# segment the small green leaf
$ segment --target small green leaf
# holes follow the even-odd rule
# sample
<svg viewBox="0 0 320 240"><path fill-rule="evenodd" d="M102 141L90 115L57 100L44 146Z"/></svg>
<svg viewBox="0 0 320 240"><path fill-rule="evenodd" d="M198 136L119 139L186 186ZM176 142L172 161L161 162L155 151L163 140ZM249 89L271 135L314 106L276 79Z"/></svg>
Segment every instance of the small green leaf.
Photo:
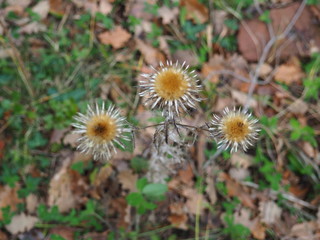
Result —
<svg viewBox="0 0 320 240"><path fill-rule="evenodd" d="M137 172L142 172L142 171L147 169L148 168L148 164L147 160L146 160L143 158L138 157L134 157L130 162L131 168L135 170Z"/></svg>
<svg viewBox="0 0 320 240"><path fill-rule="evenodd" d="M271 23L270 12L268 9L267 11L265 11L260 15L259 20L260 20L266 23Z"/></svg>
<svg viewBox="0 0 320 240"><path fill-rule="evenodd" d="M168 189L167 185L158 183L147 184L143 189L142 192L147 198L155 200L159 200L163 199L164 195L167 191Z"/></svg>
<svg viewBox="0 0 320 240"><path fill-rule="evenodd" d="M147 178L143 177L144 178L140 178L137 182L136 185L138 190L139 190L141 193L143 189L148 183L148 182Z"/></svg>

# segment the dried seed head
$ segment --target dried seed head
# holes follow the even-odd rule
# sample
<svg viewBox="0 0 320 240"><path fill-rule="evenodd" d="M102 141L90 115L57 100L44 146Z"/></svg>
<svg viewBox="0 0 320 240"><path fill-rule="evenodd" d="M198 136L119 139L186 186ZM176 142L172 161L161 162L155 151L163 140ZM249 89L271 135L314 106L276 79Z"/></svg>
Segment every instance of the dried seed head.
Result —
<svg viewBox="0 0 320 240"><path fill-rule="evenodd" d="M131 129L124 126L126 122L125 118L120 116L119 110L111 106L106 110L103 102L101 109L97 103L95 109L91 108L89 104L86 116L85 114L78 113L74 118L77 122L71 125L76 128L75 133L79 133L83 135L82 137L78 139L79 144L78 147L82 152L93 155L94 159L103 159L108 160L112 156L113 152L116 152L115 143L123 147L121 140L129 140L128 133L131 133Z"/></svg>
<svg viewBox="0 0 320 240"><path fill-rule="evenodd" d="M147 96L146 104L151 104L151 109L158 108L163 110L163 115L171 119L180 115L181 109L187 112L187 108L196 108L195 102L199 102L201 99L197 97L201 87L194 71L188 71L189 66L185 66L185 62L180 66L177 61L174 65L171 61L164 65L160 62L160 69L153 74L142 74L144 80L140 81L140 86L142 89L140 96Z"/></svg>
<svg viewBox="0 0 320 240"><path fill-rule="evenodd" d="M239 146L241 146L245 152L248 149L249 145L253 146L253 141L257 139L258 132L261 131L257 128L256 124L258 120L251 117L251 114L244 113L239 109L237 112L236 109L230 111L227 107L223 112L223 117L218 117L217 115L213 115L214 118L211 122L212 127L209 129L212 135L218 142L218 148L229 149L227 148L231 147L231 152L236 152Z"/></svg>

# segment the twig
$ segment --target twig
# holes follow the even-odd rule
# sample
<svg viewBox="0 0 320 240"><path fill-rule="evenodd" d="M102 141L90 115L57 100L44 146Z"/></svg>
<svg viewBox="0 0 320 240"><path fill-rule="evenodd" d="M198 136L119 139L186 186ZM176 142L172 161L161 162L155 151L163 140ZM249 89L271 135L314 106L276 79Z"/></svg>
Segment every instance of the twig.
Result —
<svg viewBox="0 0 320 240"><path fill-rule="evenodd" d="M244 112L248 110L254 90L257 84L258 77L260 73L260 70L262 66L265 62L268 55L275 42L286 37L289 33L302 13L306 4L307 0L303 0L301 4L295 14L292 18L290 22L282 33L276 36L272 37L264 48L261 56L258 63L255 71L252 78L247 96L247 99L243 109Z"/></svg>
<svg viewBox="0 0 320 240"><path fill-rule="evenodd" d="M270 190L270 194L274 196L275 197L280 194L282 195L282 197L289 201L296 203L302 206L313 210L317 210L317 207L311 204L296 197L288 193L285 193L281 191ZM258 190L259 189L259 185L251 182L239 182L243 185L246 186L251 187Z"/></svg>
<svg viewBox="0 0 320 240"><path fill-rule="evenodd" d="M206 169L213 161L217 159L224 150L224 149L223 145L222 147L218 149L212 157L211 157L204 163L203 168L204 169Z"/></svg>

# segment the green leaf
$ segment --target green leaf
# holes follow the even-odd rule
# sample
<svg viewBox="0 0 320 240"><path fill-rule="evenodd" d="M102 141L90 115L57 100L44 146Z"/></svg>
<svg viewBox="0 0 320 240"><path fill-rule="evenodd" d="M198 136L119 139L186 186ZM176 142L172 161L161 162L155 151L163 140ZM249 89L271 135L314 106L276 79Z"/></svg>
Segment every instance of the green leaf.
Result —
<svg viewBox="0 0 320 240"><path fill-rule="evenodd" d="M143 189L148 183L148 181L146 177L142 177L144 178L140 178L137 182L136 185L138 190L139 190L141 193Z"/></svg>
<svg viewBox="0 0 320 240"><path fill-rule="evenodd" d="M51 240L67 240L65 238L57 234L51 234L50 237Z"/></svg>
<svg viewBox="0 0 320 240"><path fill-rule="evenodd" d="M84 172L84 163L83 161L79 161L79 162L74 163L71 165L71 169L76 171L80 174L83 174Z"/></svg>
<svg viewBox="0 0 320 240"><path fill-rule="evenodd" d="M260 20L266 23L271 23L270 12L268 9L267 11L265 11L260 15L259 20Z"/></svg>
<svg viewBox="0 0 320 240"><path fill-rule="evenodd" d="M148 168L148 164L147 160L143 159L145 158L138 157L134 157L130 162L130 164L131 168L135 170L137 172L142 172L142 171L147 169Z"/></svg>
<svg viewBox="0 0 320 240"><path fill-rule="evenodd" d="M129 193L131 194L127 195L126 199L129 205L136 207L140 205L140 203L145 201L145 200L141 193L137 193L135 192L133 193Z"/></svg>
<svg viewBox="0 0 320 240"><path fill-rule="evenodd" d="M37 131L38 132L35 132L33 136L28 142L28 146L33 149L34 148L41 147L46 145L48 141L47 139L43 137L41 133Z"/></svg>
<svg viewBox="0 0 320 240"><path fill-rule="evenodd" d="M147 184L143 189L142 192L147 198L155 200L160 200L164 198L164 194L168 191L168 189L167 185L158 183Z"/></svg>
<svg viewBox="0 0 320 240"><path fill-rule="evenodd" d="M237 20L235 19L226 19L224 22L224 23L229 29L237 31L235 30L238 30L239 26L239 24Z"/></svg>

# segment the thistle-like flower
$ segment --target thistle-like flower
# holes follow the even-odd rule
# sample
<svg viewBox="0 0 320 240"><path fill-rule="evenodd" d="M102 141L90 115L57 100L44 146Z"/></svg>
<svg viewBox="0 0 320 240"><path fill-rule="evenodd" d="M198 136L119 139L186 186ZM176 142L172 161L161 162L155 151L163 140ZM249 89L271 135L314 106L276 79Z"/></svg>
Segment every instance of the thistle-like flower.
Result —
<svg viewBox="0 0 320 240"><path fill-rule="evenodd" d="M221 117L213 115L214 118L211 122L212 127L209 128L211 135L215 138L218 143L218 148L227 149L231 146L231 152L236 152L239 146L241 146L245 152L249 146L253 146L253 142L257 139L259 130L256 124L258 120L251 117L251 113L241 112L240 108L238 111L234 108L232 111L226 108L223 111L223 116Z"/></svg>
<svg viewBox="0 0 320 240"><path fill-rule="evenodd" d="M180 115L180 110L188 111L187 108L196 108L195 102L202 101L198 96L201 86L194 71L188 71L189 66L185 66L185 62L180 66L177 61L175 64L168 60L165 65L160 62L160 70L155 70L155 74L142 74L145 80L140 81L140 86L142 89L140 96L147 96L146 105L151 104L151 109L158 108L164 111L162 114L170 119Z"/></svg>
<svg viewBox="0 0 320 240"><path fill-rule="evenodd" d="M109 160L112 155L116 152L115 144L117 144L123 148L124 147L120 140L124 140L129 141L129 137L128 134L131 133L131 129L125 126L126 122L125 118L120 116L120 111L113 106L109 106L106 110L103 102L101 109L97 102L94 109L88 104L87 114L78 113L74 118L77 122L71 125L77 129L73 132L83 134L77 141L79 142L78 149L82 152L88 154L92 154L95 160L100 159Z"/></svg>

